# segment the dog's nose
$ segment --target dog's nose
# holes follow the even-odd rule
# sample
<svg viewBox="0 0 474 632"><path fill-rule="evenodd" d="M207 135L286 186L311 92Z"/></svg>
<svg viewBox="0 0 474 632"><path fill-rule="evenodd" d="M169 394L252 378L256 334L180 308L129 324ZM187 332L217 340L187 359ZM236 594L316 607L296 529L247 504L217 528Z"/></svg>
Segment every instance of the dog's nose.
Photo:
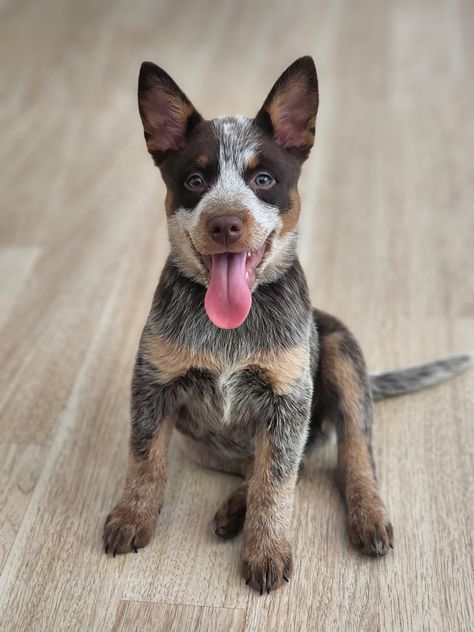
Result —
<svg viewBox="0 0 474 632"><path fill-rule="evenodd" d="M207 227L209 233L215 241L224 245L228 245L237 241L240 237L242 233L243 223L239 217L224 215L222 216L217 216L209 220Z"/></svg>

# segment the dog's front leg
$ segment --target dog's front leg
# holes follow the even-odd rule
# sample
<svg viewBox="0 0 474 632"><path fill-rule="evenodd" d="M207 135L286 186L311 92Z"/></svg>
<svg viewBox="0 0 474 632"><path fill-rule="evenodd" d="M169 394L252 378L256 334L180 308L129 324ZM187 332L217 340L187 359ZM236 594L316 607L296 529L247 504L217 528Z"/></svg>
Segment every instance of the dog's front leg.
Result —
<svg viewBox="0 0 474 632"><path fill-rule="evenodd" d="M131 410L132 423L129 450L129 460L125 484L120 499L107 517L104 528L103 537L105 552L115 555L129 552L145 546L151 538L164 499L167 467L167 453L174 423L172 411L172 393L170 387L158 381L154 367L139 356L136 363L132 385Z"/></svg>
<svg viewBox="0 0 474 632"><path fill-rule="evenodd" d="M244 543L241 560L242 573L247 583L262 594L278 587L285 581L289 581L292 571L292 555L289 540L289 533L295 485L306 439L309 415L310 395L299 400L286 396L280 396L275 403L273 419L260 430L256 437L255 465L253 474L249 481L247 501L247 510L244 528Z"/></svg>

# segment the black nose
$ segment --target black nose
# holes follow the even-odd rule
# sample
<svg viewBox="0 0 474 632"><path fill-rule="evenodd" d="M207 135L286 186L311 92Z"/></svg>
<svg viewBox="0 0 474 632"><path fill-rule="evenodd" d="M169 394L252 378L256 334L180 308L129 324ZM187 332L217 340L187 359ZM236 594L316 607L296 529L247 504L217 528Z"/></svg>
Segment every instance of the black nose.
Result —
<svg viewBox="0 0 474 632"><path fill-rule="evenodd" d="M243 222L239 217L224 215L222 216L218 216L210 219L207 225L208 232L215 241L224 245L228 245L237 241L240 237L242 233Z"/></svg>

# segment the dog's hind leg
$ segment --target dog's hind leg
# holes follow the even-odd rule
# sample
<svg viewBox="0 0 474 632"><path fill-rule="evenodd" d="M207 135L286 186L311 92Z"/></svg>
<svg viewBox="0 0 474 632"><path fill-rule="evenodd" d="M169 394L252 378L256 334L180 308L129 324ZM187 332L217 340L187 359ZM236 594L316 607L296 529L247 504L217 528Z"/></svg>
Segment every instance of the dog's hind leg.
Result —
<svg viewBox="0 0 474 632"><path fill-rule="evenodd" d="M210 449L183 435L180 438L181 447L190 459L206 467L245 478L251 475L253 468L253 459L233 458L218 454ZM242 530L245 520L248 484L244 481L228 496L219 508L213 519L213 530L220 538L229 539L236 536Z"/></svg>
<svg viewBox="0 0 474 632"><path fill-rule="evenodd" d="M372 408L370 385L362 353L355 339L342 323L327 314L315 310L315 318L319 336L319 363L315 387L316 396L313 416L327 416L335 422L338 444L338 456L337 471L338 479L347 507L348 530L351 541L365 553L378 556L386 554L392 545L393 531L378 489L371 446Z"/></svg>

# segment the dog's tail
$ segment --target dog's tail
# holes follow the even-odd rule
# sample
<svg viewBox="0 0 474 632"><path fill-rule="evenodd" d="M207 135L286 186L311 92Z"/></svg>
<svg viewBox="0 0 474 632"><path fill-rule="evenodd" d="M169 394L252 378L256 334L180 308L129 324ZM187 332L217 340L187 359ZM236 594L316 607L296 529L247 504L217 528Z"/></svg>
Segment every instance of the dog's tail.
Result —
<svg viewBox="0 0 474 632"><path fill-rule="evenodd" d="M370 380L373 398L376 401L391 397L413 392L435 385L445 380L449 379L462 372L474 363L474 354L460 354L448 358L417 366L400 369L388 372L370 374Z"/></svg>

